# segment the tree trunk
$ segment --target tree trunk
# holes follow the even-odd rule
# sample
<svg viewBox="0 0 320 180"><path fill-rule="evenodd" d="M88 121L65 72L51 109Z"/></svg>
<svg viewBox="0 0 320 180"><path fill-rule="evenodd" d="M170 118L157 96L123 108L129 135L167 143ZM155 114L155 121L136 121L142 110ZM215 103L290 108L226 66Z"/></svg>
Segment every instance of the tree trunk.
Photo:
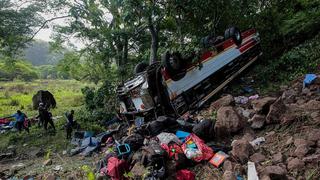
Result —
<svg viewBox="0 0 320 180"><path fill-rule="evenodd" d="M150 55L149 64L152 64L156 62L157 60L158 42L159 44L158 39L158 31L159 33L158 27L152 24L151 20L149 20L149 28L151 35L151 42Z"/></svg>

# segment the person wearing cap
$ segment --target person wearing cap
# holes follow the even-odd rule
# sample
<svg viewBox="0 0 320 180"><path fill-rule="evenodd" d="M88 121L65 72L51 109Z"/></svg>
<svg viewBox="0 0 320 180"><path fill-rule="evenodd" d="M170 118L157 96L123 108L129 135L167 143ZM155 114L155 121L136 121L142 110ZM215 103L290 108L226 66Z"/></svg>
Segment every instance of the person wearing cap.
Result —
<svg viewBox="0 0 320 180"><path fill-rule="evenodd" d="M20 132L23 130L21 129L25 129L29 134L29 130L28 126L25 126L24 123L27 119L27 118L26 114L21 111L22 110L16 110L18 111L14 114L6 118L15 118L16 123L15 126L18 130Z"/></svg>

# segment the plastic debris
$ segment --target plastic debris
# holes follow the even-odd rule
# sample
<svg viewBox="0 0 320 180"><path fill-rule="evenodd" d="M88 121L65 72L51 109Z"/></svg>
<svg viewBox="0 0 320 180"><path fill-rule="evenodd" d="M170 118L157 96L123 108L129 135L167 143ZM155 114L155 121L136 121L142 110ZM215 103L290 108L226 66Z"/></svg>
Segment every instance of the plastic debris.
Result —
<svg viewBox="0 0 320 180"><path fill-rule="evenodd" d="M229 156L225 153L221 151L220 151L216 153L209 162L213 165L218 168Z"/></svg>
<svg viewBox="0 0 320 180"><path fill-rule="evenodd" d="M117 146L118 155L121 156L127 154L129 154L131 151L129 144L121 144L117 141L115 141L117 145L116 148Z"/></svg>
<svg viewBox="0 0 320 180"><path fill-rule="evenodd" d="M240 175L236 175L236 180L244 180L244 178Z"/></svg>
<svg viewBox="0 0 320 180"><path fill-rule="evenodd" d="M249 100L249 98L244 96L237 96L239 97L235 97L234 99L237 104L246 104Z"/></svg>
<svg viewBox="0 0 320 180"><path fill-rule="evenodd" d="M315 79L316 81L317 76L314 74L307 74L306 73L305 78L303 82L303 88L304 88L310 85L314 82Z"/></svg>
<svg viewBox="0 0 320 180"><path fill-rule="evenodd" d="M265 143L265 138L264 137L261 137L257 138L254 140L250 142L249 143L255 148L253 149L258 149L261 143L262 144L264 141Z"/></svg>
<svg viewBox="0 0 320 180"><path fill-rule="evenodd" d="M190 133L182 131L178 131L177 130L176 135L183 144L185 142L185 138L190 135Z"/></svg>
<svg viewBox="0 0 320 180"><path fill-rule="evenodd" d="M158 135L157 136L157 137L161 143L162 144L169 144L170 142L174 142L178 144L182 144L178 137L175 134L171 133L167 133L163 132Z"/></svg>
<svg viewBox="0 0 320 180"><path fill-rule="evenodd" d="M248 165L248 180L259 180L255 166L254 162L250 162L249 160Z"/></svg>
<svg viewBox="0 0 320 180"><path fill-rule="evenodd" d="M254 95L249 97L249 100L254 100L259 98L259 95L257 94Z"/></svg>

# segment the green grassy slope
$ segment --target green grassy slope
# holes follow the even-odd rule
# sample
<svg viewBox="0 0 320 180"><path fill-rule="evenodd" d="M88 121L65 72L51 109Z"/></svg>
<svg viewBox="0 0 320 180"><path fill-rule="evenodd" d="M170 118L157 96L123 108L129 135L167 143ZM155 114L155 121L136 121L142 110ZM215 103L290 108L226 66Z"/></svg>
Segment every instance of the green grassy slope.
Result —
<svg viewBox="0 0 320 180"><path fill-rule="evenodd" d="M73 109L75 109L77 113L84 103L81 88L88 86L93 86L93 85L71 80L39 80L31 82L14 81L12 82L0 82L0 118L14 113L18 109L20 109L30 117L33 117L37 115L37 111L32 109L32 96L39 90L49 90L54 96L57 102L57 108L52 110L53 116L63 116L66 111ZM63 149L68 144L65 138L65 133L61 128L65 122L65 118L63 117L58 120L55 123L58 130L56 135L52 136L45 133L43 129L40 129L35 126L31 127L31 133L27 134L24 132L20 134L15 132L9 132L0 135L0 150L5 148L9 145L14 144L19 147L26 143L30 146L41 146L47 149ZM22 150L25 148L17 148Z"/></svg>

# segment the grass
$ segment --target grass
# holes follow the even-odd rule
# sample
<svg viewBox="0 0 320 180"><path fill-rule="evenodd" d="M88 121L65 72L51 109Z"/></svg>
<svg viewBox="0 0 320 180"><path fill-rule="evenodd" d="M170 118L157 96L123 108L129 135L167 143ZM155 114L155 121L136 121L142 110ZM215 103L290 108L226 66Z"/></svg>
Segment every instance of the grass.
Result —
<svg viewBox="0 0 320 180"><path fill-rule="evenodd" d="M28 117L33 117L38 114L37 110L32 110L32 96L39 90L48 90L53 94L57 102L57 108L51 110L53 116L64 116L65 112L74 109L76 117L80 115L76 113L82 108L84 101L81 89L86 86L94 86L91 84L70 80L37 80L32 82L15 81L9 82L0 82L0 117L4 117L13 114L19 109L26 113ZM20 133L14 132L7 132L3 134L0 134L0 151L5 149L9 145L14 145L18 146L18 150L22 151L27 148L22 148L22 144L27 144L27 146L43 147L44 149L59 150L67 148L69 144L65 139L65 133L62 127L65 123L65 118L63 117L54 122L58 133L54 135L50 135L44 132L44 130L35 126L31 127L31 131L30 135L25 132Z"/></svg>

